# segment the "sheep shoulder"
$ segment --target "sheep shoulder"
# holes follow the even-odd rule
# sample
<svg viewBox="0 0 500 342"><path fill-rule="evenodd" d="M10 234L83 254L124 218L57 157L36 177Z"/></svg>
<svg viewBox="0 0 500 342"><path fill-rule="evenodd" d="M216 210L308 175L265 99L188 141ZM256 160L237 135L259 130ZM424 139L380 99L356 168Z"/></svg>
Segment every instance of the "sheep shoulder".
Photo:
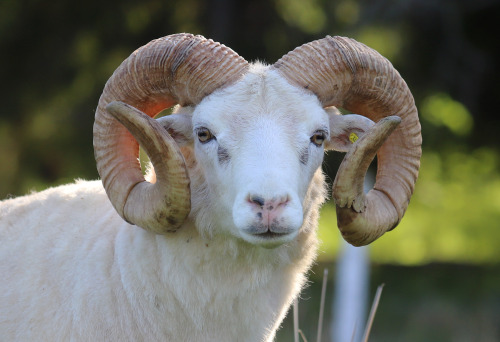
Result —
<svg viewBox="0 0 500 342"><path fill-rule="evenodd" d="M92 298L88 302L83 294L85 291L90 298L104 282L109 287L114 278L108 274L113 270L114 256L114 239L124 223L113 211L100 182L77 181L75 183L48 189L44 191L0 202L0 271L4 275L0 281L0 328L3 337L9 340L49 340L57 336L63 340L72 337L68 335L77 319L74 308L79 306L92 305ZM38 329L45 325L47 330Z"/></svg>

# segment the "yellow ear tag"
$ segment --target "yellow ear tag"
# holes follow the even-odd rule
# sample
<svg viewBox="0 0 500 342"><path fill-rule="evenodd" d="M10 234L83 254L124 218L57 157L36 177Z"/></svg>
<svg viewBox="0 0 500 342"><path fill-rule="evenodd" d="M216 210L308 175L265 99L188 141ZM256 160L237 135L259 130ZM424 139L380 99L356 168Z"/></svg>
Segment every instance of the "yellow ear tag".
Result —
<svg viewBox="0 0 500 342"><path fill-rule="evenodd" d="M358 139L358 136L354 133L350 133L349 138L349 139L351 143L355 143Z"/></svg>

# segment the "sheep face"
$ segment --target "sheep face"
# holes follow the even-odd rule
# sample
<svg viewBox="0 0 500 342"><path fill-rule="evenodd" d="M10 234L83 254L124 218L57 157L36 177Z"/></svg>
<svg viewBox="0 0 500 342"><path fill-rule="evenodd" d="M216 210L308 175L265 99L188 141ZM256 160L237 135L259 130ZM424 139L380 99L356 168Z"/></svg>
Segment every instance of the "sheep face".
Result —
<svg viewBox="0 0 500 342"><path fill-rule="evenodd" d="M270 67L250 64L229 48L199 36L179 34L155 40L137 50L121 64L108 81L99 101L94 124L94 149L97 167L107 194L114 208L123 219L154 233L167 234L179 229L189 216L198 223L209 217L222 232L227 226L218 223L228 221L228 206L211 208L214 213L226 216L218 220L200 212L199 192L218 199L214 202L234 201L251 205L254 211L238 207L230 212L233 224L240 227L238 233L252 241L289 241L300 222L298 212L302 191L311 178L300 178L300 173L310 174L315 165L311 149L299 145L307 125L300 121L301 108L310 123L319 124L318 116L323 107L328 116L328 125L321 125L309 138L312 144L347 152L332 187L332 194L336 204L338 226L347 241L358 246L370 243L399 223L408 205L418 173L421 150L420 124L413 98L405 82L389 62L373 50L351 39L331 36L301 46L288 53ZM171 128L174 138L151 118L160 111L176 104L194 107L179 126L192 128L180 136L197 138L186 158L186 150L180 151L175 141L176 130ZM310 164L308 171L286 171L279 176L257 163L262 160L276 164L275 169L295 165L296 161L281 161L283 153L289 153L305 165ZM138 144L142 144L157 172L156 182L146 182L137 160ZM364 174L377 153L379 166L374 188L365 194L363 190ZM211 178L248 190L246 195L231 196L232 191L224 191L225 185L211 184ZM339 105L349 111L360 113L364 118L347 119L330 108ZM193 186L193 176L208 172L207 187ZM320 202L315 202L315 209L303 208L303 222L317 221L308 213L316 212ZM217 157L203 162L203 150L199 144L205 145L205 152L216 151ZM191 156L194 145L203 170L192 172L197 163ZM281 148L277 142L292 136L291 147ZM210 164L216 160L227 164L225 173ZM250 154L253 165L240 161L240 154ZM273 181L293 183L287 192ZM363 139L359 134L374 124L371 120L378 122ZM251 180L237 182L248 172L252 169ZM257 146L269 149L251 156ZM309 199L324 197L312 190ZM232 134L242 138L232 145ZM270 191L252 189L265 187L267 181ZM280 107L276 101L287 104Z"/></svg>
<svg viewBox="0 0 500 342"><path fill-rule="evenodd" d="M323 159L325 142L330 139L329 117L315 96L291 85L275 71L257 64L240 82L207 96L197 107L188 109L182 109L176 114L161 119L178 141L192 132L193 146L197 162L204 175L205 188L210 194L210 202L200 205L213 208L211 222L202 222L201 225L218 227L226 233L251 243L267 247L274 247L293 240L298 234L303 224L305 197L314 174L320 167ZM190 125L186 117L192 117ZM193 195L204 192L192 191ZM186 133L179 134L180 129Z"/></svg>
<svg viewBox="0 0 500 342"><path fill-rule="evenodd" d="M289 241L301 221L298 214L303 191L318 160L300 141L307 129L318 129L308 136L312 144L347 152L332 187L332 194L336 204L338 226L347 241L358 246L370 243L399 223L408 205L418 173L421 150L420 124L413 98L405 82L389 62L373 50L351 39L330 36L301 46L288 53L270 67L250 64L229 48L200 36L177 34L157 39L137 50L119 66L107 83L99 101L94 124L94 150L98 170L108 197L119 215L126 221L158 234L168 234L182 227L188 216L200 223L207 217L219 233L228 227L219 223L231 219L234 226L239 226L238 234L253 241ZM195 107L180 120L181 134L176 133L174 118L168 134L152 117L162 110L176 104ZM142 144L156 170L156 182L146 182L137 161L138 143ZM379 165L375 186L366 195L363 190L363 177L376 153ZM211 219L215 215L200 214L199 192L225 203L225 207L210 208L221 219ZM275 171L266 171L270 161L275 165L274 169L295 166L297 161L281 159L285 152L307 166L305 170L287 170L278 177ZM335 110L329 110L330 106L341 106L366 118L347 119ZM224 191L225 185L212 184L213 179L237 186L238 194L246 188L247 194L237 196L231 191ZM182 153L174 140L176 134L194 143ZM308 214L316 211L320 203L315 202L315 209L305 205L303 222L317 221ZM206 186L193 186L193 176L207 176ZM358 135L374 124L371 120L378 122L364 138ZM324 198L310 187L312 194L307 199ZM323 125L327 120L318 120L318 112L328 116L328 125ZM210 145L213 156L211 160L203 160L203 153L210 153ZM240 209L241 202L250 205L254 210ZM280 144L293 136L288 147L282 148ZM242 154L249 155L250 162L239 159ZM193 145L200 164L192 157ZM227 201L237 208L229 212ZM289 182L286 191L279 184ZM201 165L202 170L193 172L196 165ZM319 128L305 127L311 122ZM267 149L254 153L258 147ZM259 163L267 160L265 167ZM266 186L267 191L257 190ZM247 218L252 211L253 219Z"/></svg>

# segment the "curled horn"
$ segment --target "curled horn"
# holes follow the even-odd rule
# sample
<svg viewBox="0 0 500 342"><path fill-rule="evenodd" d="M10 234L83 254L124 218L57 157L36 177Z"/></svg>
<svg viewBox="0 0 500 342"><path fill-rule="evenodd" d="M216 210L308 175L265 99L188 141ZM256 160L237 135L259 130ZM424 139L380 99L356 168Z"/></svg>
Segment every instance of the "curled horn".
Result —
<svg viewBox="0 0 500 342"><path fill-rule="evenodd" d="M152 118L162 110L177 104L186 105L195 105L212 92L237 80L247 71L248 63L229 48L202 37L188 34L177 34L155 40L137 50L121 64L108 81L100 98L94 121L94 149L97 167L109 199L120 216L129 222L150 231L161 234L174 231L180 227L190 211L190 183L184 160L175 142ZM154 184L145 181L138 159L139 145L137 141L141 143L154 165L157 180Z"/></svg>
<svg viewBox="0 0 500 342"><path fill-rule="evenodd" d="M418 174L421 154L421 130L416 107L411 92L402 78L389 61L372 49L349 38L329 36L297 48L281 58L274 66L289 82L313 92L325 107L334 105L365 116L376 122L390 116L398 116L400 120L390 118L380 123L371 135L359 143L364 145L347 154L339 170L333 186L333 197L336 201L338 226L345 240L354 245L364 245L368 244L396 226L402 218L408 206ZM375 153L377 152L378 167L375 186L365 196L363 189L364 174ZM385 135L384 139L374 136L379 134ZM361 166L362 170L353 170Z"/></svg>

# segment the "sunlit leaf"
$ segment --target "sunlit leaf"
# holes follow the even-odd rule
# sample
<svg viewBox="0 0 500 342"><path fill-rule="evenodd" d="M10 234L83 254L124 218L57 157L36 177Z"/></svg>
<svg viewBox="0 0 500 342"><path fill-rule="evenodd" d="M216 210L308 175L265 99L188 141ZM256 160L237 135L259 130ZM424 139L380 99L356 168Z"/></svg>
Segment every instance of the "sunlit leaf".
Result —
<svg viewBox="0 0 500 342"><path fill-rule="evenodd" d="M401 50L403 41L400 31L394 29L381 26L366 26L361 28L355 37L357 40L374 49L382 55L393 62L396 60Z"/></svg>
<svg viewBox="0 0 500 342"><path fill-rule="evenodd" d="M421 117L436 126L444 126L457 135L462 136L468 135L472 131L473 125L473 119L470 113L465 106L461 103L452 99L448 94L438 93L427 97L423 102L421 108Z"/></svg>
<svg viewBox="0 0 500 342"><path fill-rule="evenodd" d="M324 29L326 22L326 16L322 8L319 4L317 0L278 0L276 3L276 7L278 12L283 18L286 21L290 24L298 27L303 31L307 33L317 33Z"/></svg>

